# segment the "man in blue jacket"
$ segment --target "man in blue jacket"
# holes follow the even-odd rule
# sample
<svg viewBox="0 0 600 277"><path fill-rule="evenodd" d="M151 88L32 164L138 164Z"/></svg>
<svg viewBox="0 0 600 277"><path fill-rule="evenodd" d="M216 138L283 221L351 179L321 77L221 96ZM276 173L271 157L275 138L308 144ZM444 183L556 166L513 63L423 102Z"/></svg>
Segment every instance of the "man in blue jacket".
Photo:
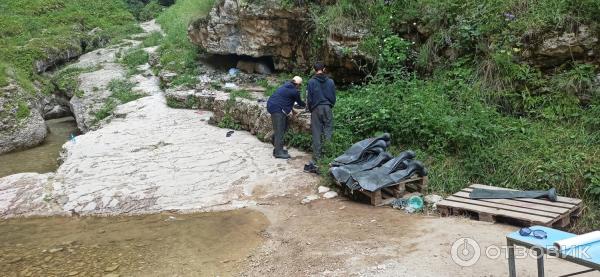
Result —
<svg viewBox="0 0 600 277"><path fill-rule="evenodd" d="M325 67L323 63L318 62L313 66L316 73L308 82L307 89L307 104L308 108L311 113L311 123L312 141L313 159L309 164L305 166L305 171L317 173L316 163L321 157L322 146L324 142L331 139L333 131L333 115L332 110L336 101L336 90L334 81L325 75Z"/></svg>
<svg viewBox="0 0 600 277"><path fill-rule="evenodd" d="M292 116L294 103L296 103L301 107L305 107L305 103L301 100L299 89L302 82L302 78L296 75L292 80L287 82L276 90L269 98L267 102L267 110L271 115L272 123L274 131L273 140L274 147L273 154L275 158L287 159L291 158L287 151L283 149L284 143L284 136L288 126L288 116Z"/></svg>

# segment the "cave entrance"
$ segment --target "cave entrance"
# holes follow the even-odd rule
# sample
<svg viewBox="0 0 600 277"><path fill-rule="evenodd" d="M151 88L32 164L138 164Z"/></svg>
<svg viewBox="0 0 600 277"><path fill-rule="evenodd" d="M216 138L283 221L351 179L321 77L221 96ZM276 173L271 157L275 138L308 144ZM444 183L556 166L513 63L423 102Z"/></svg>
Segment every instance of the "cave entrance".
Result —
<svg viewBox="0 0 600 277"><path fill-rule="evenodd" d="M214 54L205 56L202 60L204 63L214 69L219 70L226 71L232 68L236 68L245 73L267 74L271 74L275 72L275 68L273 58L272 56L252 57L253 56L231 54L221 55Z"/></svg>

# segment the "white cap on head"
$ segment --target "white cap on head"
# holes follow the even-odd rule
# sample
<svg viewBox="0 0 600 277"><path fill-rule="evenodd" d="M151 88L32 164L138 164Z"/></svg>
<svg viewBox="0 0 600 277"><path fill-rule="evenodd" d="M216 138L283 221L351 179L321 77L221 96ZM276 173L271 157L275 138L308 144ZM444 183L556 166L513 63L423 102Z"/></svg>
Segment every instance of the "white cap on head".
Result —
<svg viewBox="0 0 600 277"><path fill-rule="evenodd" d="M299 84L303 83L302 82L302 78L299 76L294 76L292 79L294 83Z"/></svg>

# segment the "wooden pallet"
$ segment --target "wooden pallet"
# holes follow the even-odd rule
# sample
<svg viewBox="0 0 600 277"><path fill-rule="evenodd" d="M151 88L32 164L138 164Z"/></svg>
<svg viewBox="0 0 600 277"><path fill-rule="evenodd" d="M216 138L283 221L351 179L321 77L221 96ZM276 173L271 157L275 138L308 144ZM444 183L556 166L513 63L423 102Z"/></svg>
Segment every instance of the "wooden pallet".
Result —
<svg viewBox="0 0 600 277"><path fill-rule="evenodd" d="M337 182L335 183L343 189L347 195L357 192L369 198L371 205L376 206L381 206L384 199L393 198L400 198L406 194L410 192L424 192L426 189L428 181L427 176L422 177L414 176L414 175L410 178L405 180L391 186L383 188L379 190L372 192L363 189L351 191L344 185Z"/></svg>
<svg viewBox="0 0 600 277"><path fill-rule="evenodd" d="M564 227L571 223L571 217L579 216L582 208L582 200L573 198L559 197L555 203L548 200L523 198L519 199L470 199L469 195L473 188L498 189L502 190L503 188L496 187L477 184L474 184L469 187L462 190L448 197L437 204L437 208L443 216L454 215L469 215L481 221L494 222L506 222L524 226L539 225L554 227Z"/></svg>

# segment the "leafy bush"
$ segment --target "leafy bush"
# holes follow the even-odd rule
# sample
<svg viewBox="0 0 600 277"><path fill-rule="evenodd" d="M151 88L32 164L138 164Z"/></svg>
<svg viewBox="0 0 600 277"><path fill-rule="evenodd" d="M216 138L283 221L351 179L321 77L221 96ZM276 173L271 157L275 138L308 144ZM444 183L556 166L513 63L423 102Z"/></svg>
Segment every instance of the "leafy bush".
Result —
<svg viewBox="0 0 600 277"><path fill-rule="evenodd" d="M141 9L137 18L142 21L146 21L151 20L155 18L163 11L164 7L160 5L158 1L154 0L152 0Z"/></svg>
<svg viewBox="0 0 600 277"><path fill-rule="evenodd" d="M230 114L226 113L221 120L217 125L218 127L223 128L231 129L235 130L239 130L242 128L241 127L238 122L235 121L235 120Z"/></svg>

